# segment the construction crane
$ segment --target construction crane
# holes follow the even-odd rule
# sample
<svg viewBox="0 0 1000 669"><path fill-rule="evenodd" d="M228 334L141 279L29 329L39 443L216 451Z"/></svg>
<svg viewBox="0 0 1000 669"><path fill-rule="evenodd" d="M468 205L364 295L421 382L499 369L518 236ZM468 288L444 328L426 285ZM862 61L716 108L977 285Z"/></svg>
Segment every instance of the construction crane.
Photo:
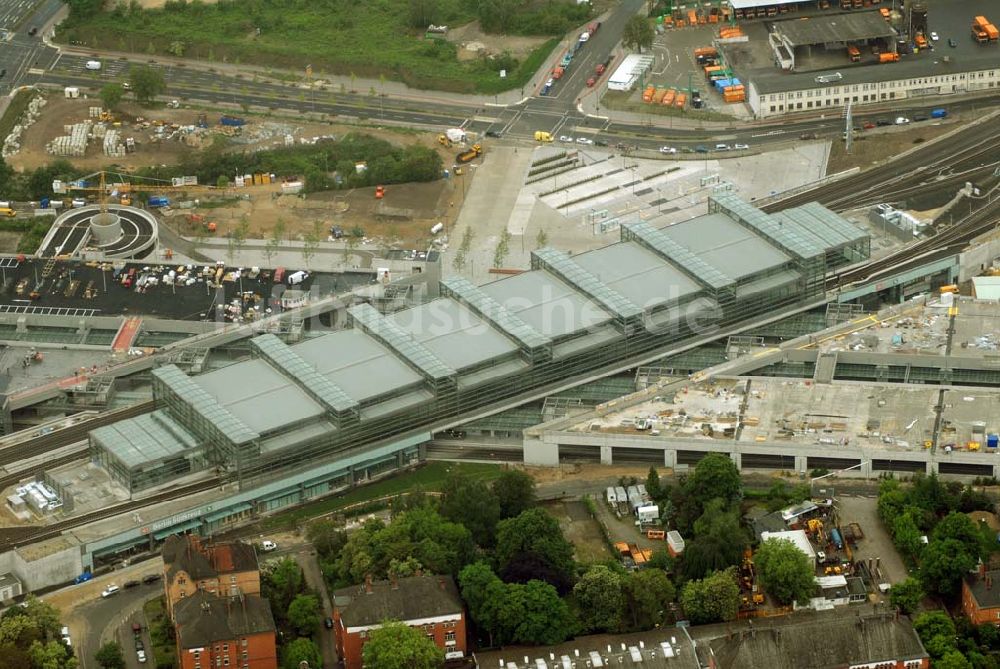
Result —
<svg viewBox="0 0 1000 669"><path fill-rule="evenodd" d="M231 188L212 186L198 185L195 177L182 177L170 183L163 180L139 177L155 183L149 184L136 184L129 181L137 177L103 170L83 177L75 182L66 183L59 181L53 182L53 191L58 194L69 191L98 193L99 202L102 213L107 213L110 197L120 196L119 203L123 205L131 204L130 194L139 191L153 193L200 192L223 193L228 192ZM98 182L98 186L82 185L96 178ZM107 179L109 175L120 180L111 182Z"/></svg>

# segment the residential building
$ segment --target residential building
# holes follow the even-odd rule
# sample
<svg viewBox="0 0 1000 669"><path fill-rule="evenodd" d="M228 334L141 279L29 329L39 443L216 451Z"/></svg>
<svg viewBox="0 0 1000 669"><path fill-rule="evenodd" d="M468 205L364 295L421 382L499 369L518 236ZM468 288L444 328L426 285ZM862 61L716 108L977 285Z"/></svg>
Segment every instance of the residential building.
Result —
<svg viewBox="0 0 1000 669"><path fill-rule="evenodd" d="M164 568L164 584L168 614L173 618L173 609L180 600L203 591L225 597L260 595L261 589L257 557L253 546L240 542L216 543L205 543L196 535L174 535L167 538L162 549Z"/></svg>
<svg viewBox="0 0 1000 669"><path fill-rule="evenodd" d="M962 610L974 625L989 623L1000 626L1000 570L988 570L981 568L978 574L967 577L962 583Z"/></svg>
<svg viewBox="0 0 1000 669"><path fill-rule="evenodd" d="M697 629L693 630L703 662L710 669L928 669L931 661L908 617L889 613L860 613L856 615L845 615L841 613L799 613L781 618L762 619L724 626L712 626L710 639L704 639Z"/></svg>
<svg viewBox="0 0 1000 669"><path fill-rule="evenodd" d="M362 650L371 633L387 621L398 621L421 630L445 651L447 657L463 657L466 652L466 625L464 605L453 579L448 576L418 575L411 577L381 581L366 580L365 584L335 591L333 619L337 651L347 669L362 669Z"/></svg>
<svg viewBox="0 0 1000 669"><path fill-rule="evenodd" d="M179 669L276 669L278 665L275 637L275 625L268 601L256 594L232 597L224 596L201 590L177 602L174 608L177 653Z"/></svg>
<svg viewBox="0 0 1000 669"><path fill-rule="evenodd" d="M580 637L554 646L511 647L496 651L478 652L474 654L476 669L537 669L542 666L555 668L568 667L615 667L621 669L700 669L700 664L691 638L685 627L672 629L664 628L638 633L619 635L597 635Z"/></svg>

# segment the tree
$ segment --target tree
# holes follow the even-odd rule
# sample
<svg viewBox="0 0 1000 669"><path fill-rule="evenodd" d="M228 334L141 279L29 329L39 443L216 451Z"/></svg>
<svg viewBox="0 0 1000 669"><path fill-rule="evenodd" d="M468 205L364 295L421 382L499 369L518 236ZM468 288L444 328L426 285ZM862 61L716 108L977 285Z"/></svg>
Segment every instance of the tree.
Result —
<svg viewBox="0 0 1000 669"><path fill-rule="evenodd" d="M398 622L386 622L380 627L371 632L368 642L364 645L362 653L364 666L373 669L439 669L444 663L444 652L420 630Z"/></svg>
<svg viewBox="0 0 1000 669"><path fill-rule="evenodd" d="M491 488L485 488L480 481L475 480L460 470L454 470L447 477L443 485L442 495L440 499L440 512L443 517L467 527L478 546L489 547L494 544L496 525L500 518L500 507L496 496Z"/></svg>
<svg viewBox="0 0 1000 669"><path fill-rule="evenodd" d="M521 470L511 469L502 472L492 485L492 490L498 502L500 519L514 518L535 504L535 483L533 478Z"/></svg>
<svg viewBox="0 0 1000 669"><path fill-rule="evenodd" d="M425 29L434 22L438 9L437 0L410 0L409 5L409 17L411 27Z"/></svg>
<svg viewBox="0 0 1000 669"><path fill-rule="evenodd" d="M321 650L315 642L307 638L298 638L285 645L282 654L282 665L283 669L299 669L303 661L307 662L310 669L317 669L323 666Z"/></svg>
<svg viewBox="0 0 1000 669"><path fill-rule="evenodd" d="M536 236L536 249L540 249L548 245L548 234L544 229L540 229Z"/></svg>
<svg viewBox="0 0 1000 669"><path fill-rule="evenodd" d="M0 646L12 645L26 651L34 642L52 638L58 638L61 626L58 609L47 603L30 594L20 606L8 607L0 618Z"/></svg>
<svg viewBox="0 0 1000 669"><path fill-rule="evenodd" d="M738 470L733 462L728 456L718 453L709 453L697 463L694 471L685 482L684 491L690 496L702 507L711 499L720 498L728 503L740 499L742 488Z"/></svg>
<svg viewBox="0 0 1000 669"><path fill-rule="evenodd" d="M153 102L157 96L166 91L166 84L163 76L161 72L145 65L133 67L130 71L130 82L132 89L137 101L142 104L149 104Z"/></svg>
<svg viewBox="0 0 1000 669"><path fill-rule="evenodd" d="M976 558L967 552L965 545L957 539L948 539L940 540L934 539L924 549L921 554L920 577L925 589L930 592L946 596L954 595L958 590L965 574L972 570L976 563Z"/></svg>
<svg viewBox="0 0 1000 669"><path fill-rule="evenodd" d="M121 645L115 641L110 641L103 644L99 649L95 655L95 659L99 666L105 669L125 669L126 663Z"/></svg>
<svg viewBox="0 0 1000 669"><path fill-rule="evenodd" d="M960 542L969 554L978 557L980 549L980 532L970 517L964 513L952 512L946 516L935 526L932 536L933 540L943 540L952 539Z"/></svg>
<svg viewBox="0 0 1000 669"><path fill-rule="evenodd" d="M913 626L923 644L933 660L938 660L951 651L955 649L955 642L956 630L954 622L946 612L938 610L922 613L913 619Z"/></svg>
<svg viewBox="0 0 1000 669"><path fill-rule="evenodd" d="M573 592L579 606L579 616L584 632L616 632L620 629L625 601L623 590L623 579L620 574L612 571L606 565L595 565L590 568L573 587Z"/></svg>
<svg viewBox="0 0 1000 669"><path fill-rule="evenodd" d="M310 260L315 254L319 247L320 237L315 230L311 230L303 236L303 244L301 251L303 261L307 268L309 267Z"/></svg>
<svg viewBox="0 0 1000 669"><path fill-rule="evenodd" d="M686 548L682 556L683 571L685 578L702 578L711 572L718 571L739 563L748 542L748 537L741 523L738 506L728 506L724 500L717 498L706 503L704 512L694 524L694 538Z"/></svg>
<svg viewBox="0 0 1000 669"><path fill-rule="evenodd" d="M518 644L548 645L562 642L574 633L574 621L565 600L561 599L555 588L548 583L537 580L531 580L524 584L507 584L507 592L499 615L502 632L502 642Z"/></svg>
<svg viewBox="0 0 1000 669"><path fill-rule="evenodd" d="M973 669L973 665L959 650L952 650L933 663L934 669Z"/></svg>
<svg viewBox="0 0 1000 669"><path fill-rule="evenodd" d="M754 557L760 580L765 590L781 603L788 604L794 601L804 603L813 597L816 588L814 566L807 555L800 550L793 542L783 539L769 539L762 544Z"/></svg>
<svg viewBox="0 0 1000 669"><path fill-rule="evenodd" d="M652 499L658 499L662 493L659 474L655 466L651 465L647 474L646 481L646 486L647 492Z"/></svg>
<svg viewBox="0 0 1000 669"><path fill-rule="evenodd" d="M892 586L889 593L891 605L906 614L911 614L918 608L924 595L922 584L917 578L909 577L902 581Z"/></svg>
<svg viewBox="0 0 1000 669"><path fill-rule="evenodd" d="M532 508L513 518L501 521L497 527L497 544L494 554L501 576L506 580L526 581L530 571L524 568L537 570L535 578L541 578L552 584L561 592L567 592L571 586L575 567L573 559L573 547L565 538L557 520L540 508Z"/></svg>
<svg viewBox="0 0 1000 669"><path fill-rule="evenodd" d="M112 111L121 101L124 96L124 89L118 84L110 83L101 88L99 95L105 108Z"/></svg>
<svg viewBox="0 0 1000 669"><path fill-rule="evenodd" d="M705 579L690 581L684 585L681 595L681 603L687 617L692 623L697 624L727 621L735 619L740 606L740 593L733 567L724 571L716 572Z"/></svg>
<svg viewBox="0 0 1000 669"><path fill-rule="evenodd" d="M651 629L665 622L667 605L675 599L675 588L663 570L648 567L643 570L631 572L624 580L625 616L633 631L638 631Z"/></svg>
<svg viewBox="0 0 1000 669"><path fill-rule="evenodd" d="M308 524L306 528L306 538L314 547L320 556L327 558L335 557L343 547L347 540L347 534L332 521L328 519L319 519Z"/></svg>
<svg viewBox="0 0 1000 669"><path fill-rule="evenodd" d="M918 557L924 545L922 541L922 535L910 511L905 511L889 519L886 523L890 529L896 546L901 553L913 559Z"/></svg>
<svg viewBox="0 0 1000 669"><path fill-rule="evenodd" d="M636 15L629 19L625 26L622 36L623 45L636 49L641 54L643 48L651 48L653 43L654 35L654 31L651 22L644 17Z"/></svg>
<svg viewBox="0 0 1000 669"><path fill-rule="evenodd" d="M302 570L292 558L286 557L277 562L265 576L265 580L272 610L283 612L287 611L294 598L303 591L304 581Z"/></svg>
<svg viewBox="0 0 1000 669"><path fill-rule="evenodd" d="M54 640L46 642L34 641L28 651L32 666L40 669L77 669L78 661L67 646L63 643Z"/></svg>
<svg viewBox="0 0 1000 669"><path fill-rule="evenodd" d="M223 174L222 174L217 177L216 184L217 188L224 189L229 187L230 181L229 177Z"/></svg>
<svg viewBox="0 0 1000 669"><path fill-rule="evenodd" d="M316 596L311 594L300 594L295 597L290 604L287 611L287 619L289 623L299 635L303 637L310 636L314 633L318 625L320 617L320 603Z"/></svg>
<svg viewBox="0 0 1000 669"><path fill-rule="evenodd" d="M507 593L507 587L485 562L477 562L462 569L458 578L461 594L468 608L470 616L478 629L488 635L490 647L494 645L494 636L499 633L499 613Z"/></svg>
<svg viewBox="0 0 1000 669"><path fill-rule="evenodd" d="M493 265L496 269L502 267L509 253L509 243L511 235L505 228L501 233L496 247L494 252Z"/></svg>

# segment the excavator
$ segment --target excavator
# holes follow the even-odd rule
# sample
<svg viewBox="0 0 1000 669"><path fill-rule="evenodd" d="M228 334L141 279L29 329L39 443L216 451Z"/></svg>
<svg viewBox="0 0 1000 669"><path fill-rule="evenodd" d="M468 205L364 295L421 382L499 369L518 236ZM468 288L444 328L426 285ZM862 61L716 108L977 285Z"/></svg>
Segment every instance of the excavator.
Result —
<svg viewBox="0 0 1000 669"><path fill-rule="evenodd" d="M460 164L467 163L481 156L483 149L481 145L477 143L466 150L456 155L456 162Z"/></svg>

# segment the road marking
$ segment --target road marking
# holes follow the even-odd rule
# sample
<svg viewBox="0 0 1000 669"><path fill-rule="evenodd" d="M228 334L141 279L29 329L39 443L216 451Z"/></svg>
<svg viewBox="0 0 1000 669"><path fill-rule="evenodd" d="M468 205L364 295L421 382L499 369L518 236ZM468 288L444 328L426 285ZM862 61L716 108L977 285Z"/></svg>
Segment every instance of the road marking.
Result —
<svg viewBox="0 0 1000 669"><path fill-rule="evenodd" d="M491 124L499 121L499 117L473 116L471 120L474 122L481 122Z"/></svg>

